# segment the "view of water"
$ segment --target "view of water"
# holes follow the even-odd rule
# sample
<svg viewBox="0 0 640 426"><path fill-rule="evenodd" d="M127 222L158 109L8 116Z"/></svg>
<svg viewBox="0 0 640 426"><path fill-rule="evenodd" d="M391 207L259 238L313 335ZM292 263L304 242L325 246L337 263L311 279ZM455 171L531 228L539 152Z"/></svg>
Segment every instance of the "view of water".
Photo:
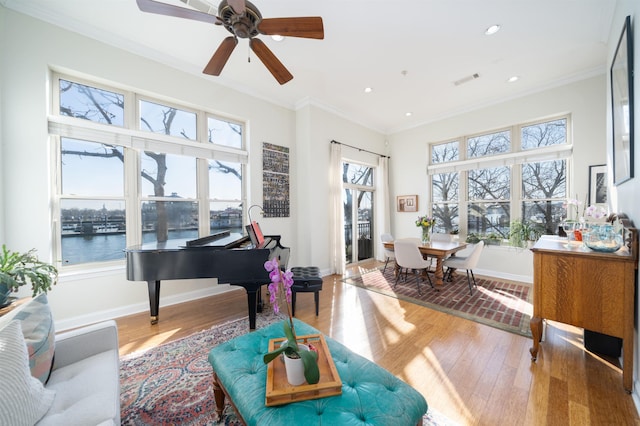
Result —
<svg viewBox="0 0 640 426"><path fill-rule="evenodd" d="M83 263L124 259L125 255L126 241L125 234L111 234L101 235L82 236L66 236L62 238L63 265L74 265ZM198 238L197 230L179 230L175 231L169 231L169 239L193 239ZM156 240L154 232L143 233L143 243L148 243ZM234 229L230 232L240 232L240 229ZM212 234L221 230L211 230Z"/></svg>

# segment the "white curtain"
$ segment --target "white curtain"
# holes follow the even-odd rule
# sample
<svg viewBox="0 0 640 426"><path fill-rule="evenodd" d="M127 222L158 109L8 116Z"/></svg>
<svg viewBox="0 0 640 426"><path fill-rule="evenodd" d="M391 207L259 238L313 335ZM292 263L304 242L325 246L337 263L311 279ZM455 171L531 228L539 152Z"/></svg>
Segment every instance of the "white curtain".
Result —
<svg viewBox="0 0 640 426"><path fill-rule="evenodd" d="M345 273L345 256L344 247L345 243L344 234L344 219L342 193L342 162L341 145L337 143L331 143L330 170L330 199L329 203L330 233L330 259L332 272L341 275Z"/></svg>
<svg viewBox="0 0 640 426"><path fill-rule="evenodd" d="M376 175L377 179L376 184L376 206L375 213L376 235L372 237L376 243L377 248L376 253L376 258L381 261L385 261L384 250L380 237L382 233L391 233L390 218L389 185L389 157L380 156Z"/></svg>

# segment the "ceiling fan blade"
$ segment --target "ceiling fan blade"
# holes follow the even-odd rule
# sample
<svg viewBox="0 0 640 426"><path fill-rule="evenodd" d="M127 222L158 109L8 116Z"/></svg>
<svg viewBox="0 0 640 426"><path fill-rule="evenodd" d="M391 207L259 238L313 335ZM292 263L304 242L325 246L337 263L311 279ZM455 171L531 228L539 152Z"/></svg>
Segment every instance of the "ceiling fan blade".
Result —
<svg viewBox="0 0 640 426"><path fill-rule="evenodd" d="M202 12L152 0L136 0L139 9L144 12L154 13L163 15L183 18L201 21L206 23L221 24L224 22L216 16Z"/></svg>
<svg viewBox="0 0 640 426"><path fill-rule="evenodd" d="M260 39L252 38L250 40L250 47L271 73L281 85L293 79L292 75L265 44Z"/></svg>
<svg viewBox="0 0 640 426"><path fill-rule="evenodd" d="M243 14L245 11L245 0L227 0L227 4L231 7L236 14Z"/></svg>
<svg viewBox="0 0 640 426"><path fill-rule="evenodd" d="M265 35L276 35L320 39L324 39L323 22L321 17L293 17L291 18L270 18L262 19L257 27L259 32Z"/></svg>
<svg viewBox="0 0 640 426"><path fill-rule="evenodd" d="M223 40L205 68L204 67L203 73L216 76L219 76L238 42L234 36L229 36Z"/></svg>

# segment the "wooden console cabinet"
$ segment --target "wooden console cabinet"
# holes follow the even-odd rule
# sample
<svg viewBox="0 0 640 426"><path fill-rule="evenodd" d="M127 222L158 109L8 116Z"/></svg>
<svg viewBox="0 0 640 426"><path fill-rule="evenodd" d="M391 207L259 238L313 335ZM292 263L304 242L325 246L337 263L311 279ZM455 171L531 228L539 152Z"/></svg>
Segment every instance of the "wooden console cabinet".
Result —
<svg viewBox="0 0 640 426"><path fill-rule="evenodd" d="M615 253L601 253L593 251L581 245L568 245L566 240L551 236L541 238L532 249L534 265L533 314L530 324L533 337L533 346L530 350L532 361L536 361L543 330L543 319L561 322L623 339L623 384L628 393L632 391L634 324L635 277L638 262L637 255L638 250L637 233L635 229L630 229L629 247L624 247Z"/></svg>

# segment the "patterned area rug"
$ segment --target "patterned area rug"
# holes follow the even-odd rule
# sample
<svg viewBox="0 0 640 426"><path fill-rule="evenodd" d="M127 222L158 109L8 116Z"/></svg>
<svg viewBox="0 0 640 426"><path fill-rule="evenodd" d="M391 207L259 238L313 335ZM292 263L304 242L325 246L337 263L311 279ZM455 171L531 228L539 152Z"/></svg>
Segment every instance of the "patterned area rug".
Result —
<svg viewBox="0 0 640 426"><path fill-rule="evenodd" d="M420 290L422 294L418 294L417 280L415 276L408 275L407 281L399 280L395 286L394 268L389 265L384 273L382 268L373 269L360 275L343 279L344 282L427 307L488 325L517 334L531 337L529 323L532 313L532 290L531 285L526 283L506 282L476 276L477 288L473 288L473 294L469 295L469 288L466 275L463 271L453 275L453 282L445 282L441 290L432 289L427 280L420 282Z"/></svg>
<svg viewBox="0 0 640 426"><path fill-rule="evenodd" d="M216 425L237 426L241 425L232 407L226 403L221 420L216 414L211 383L212 373L207 357L210 349L219 344L248 332L248 318L242 318L151 349L144 352L132 354L121 358L121 425L183 425L187 426L204 425ZM456 424L430 408L423 420L423 426L452 426ZM282 317L264 313L257 316L257 328L262 328L276 321L281 321Z"/></svg>

